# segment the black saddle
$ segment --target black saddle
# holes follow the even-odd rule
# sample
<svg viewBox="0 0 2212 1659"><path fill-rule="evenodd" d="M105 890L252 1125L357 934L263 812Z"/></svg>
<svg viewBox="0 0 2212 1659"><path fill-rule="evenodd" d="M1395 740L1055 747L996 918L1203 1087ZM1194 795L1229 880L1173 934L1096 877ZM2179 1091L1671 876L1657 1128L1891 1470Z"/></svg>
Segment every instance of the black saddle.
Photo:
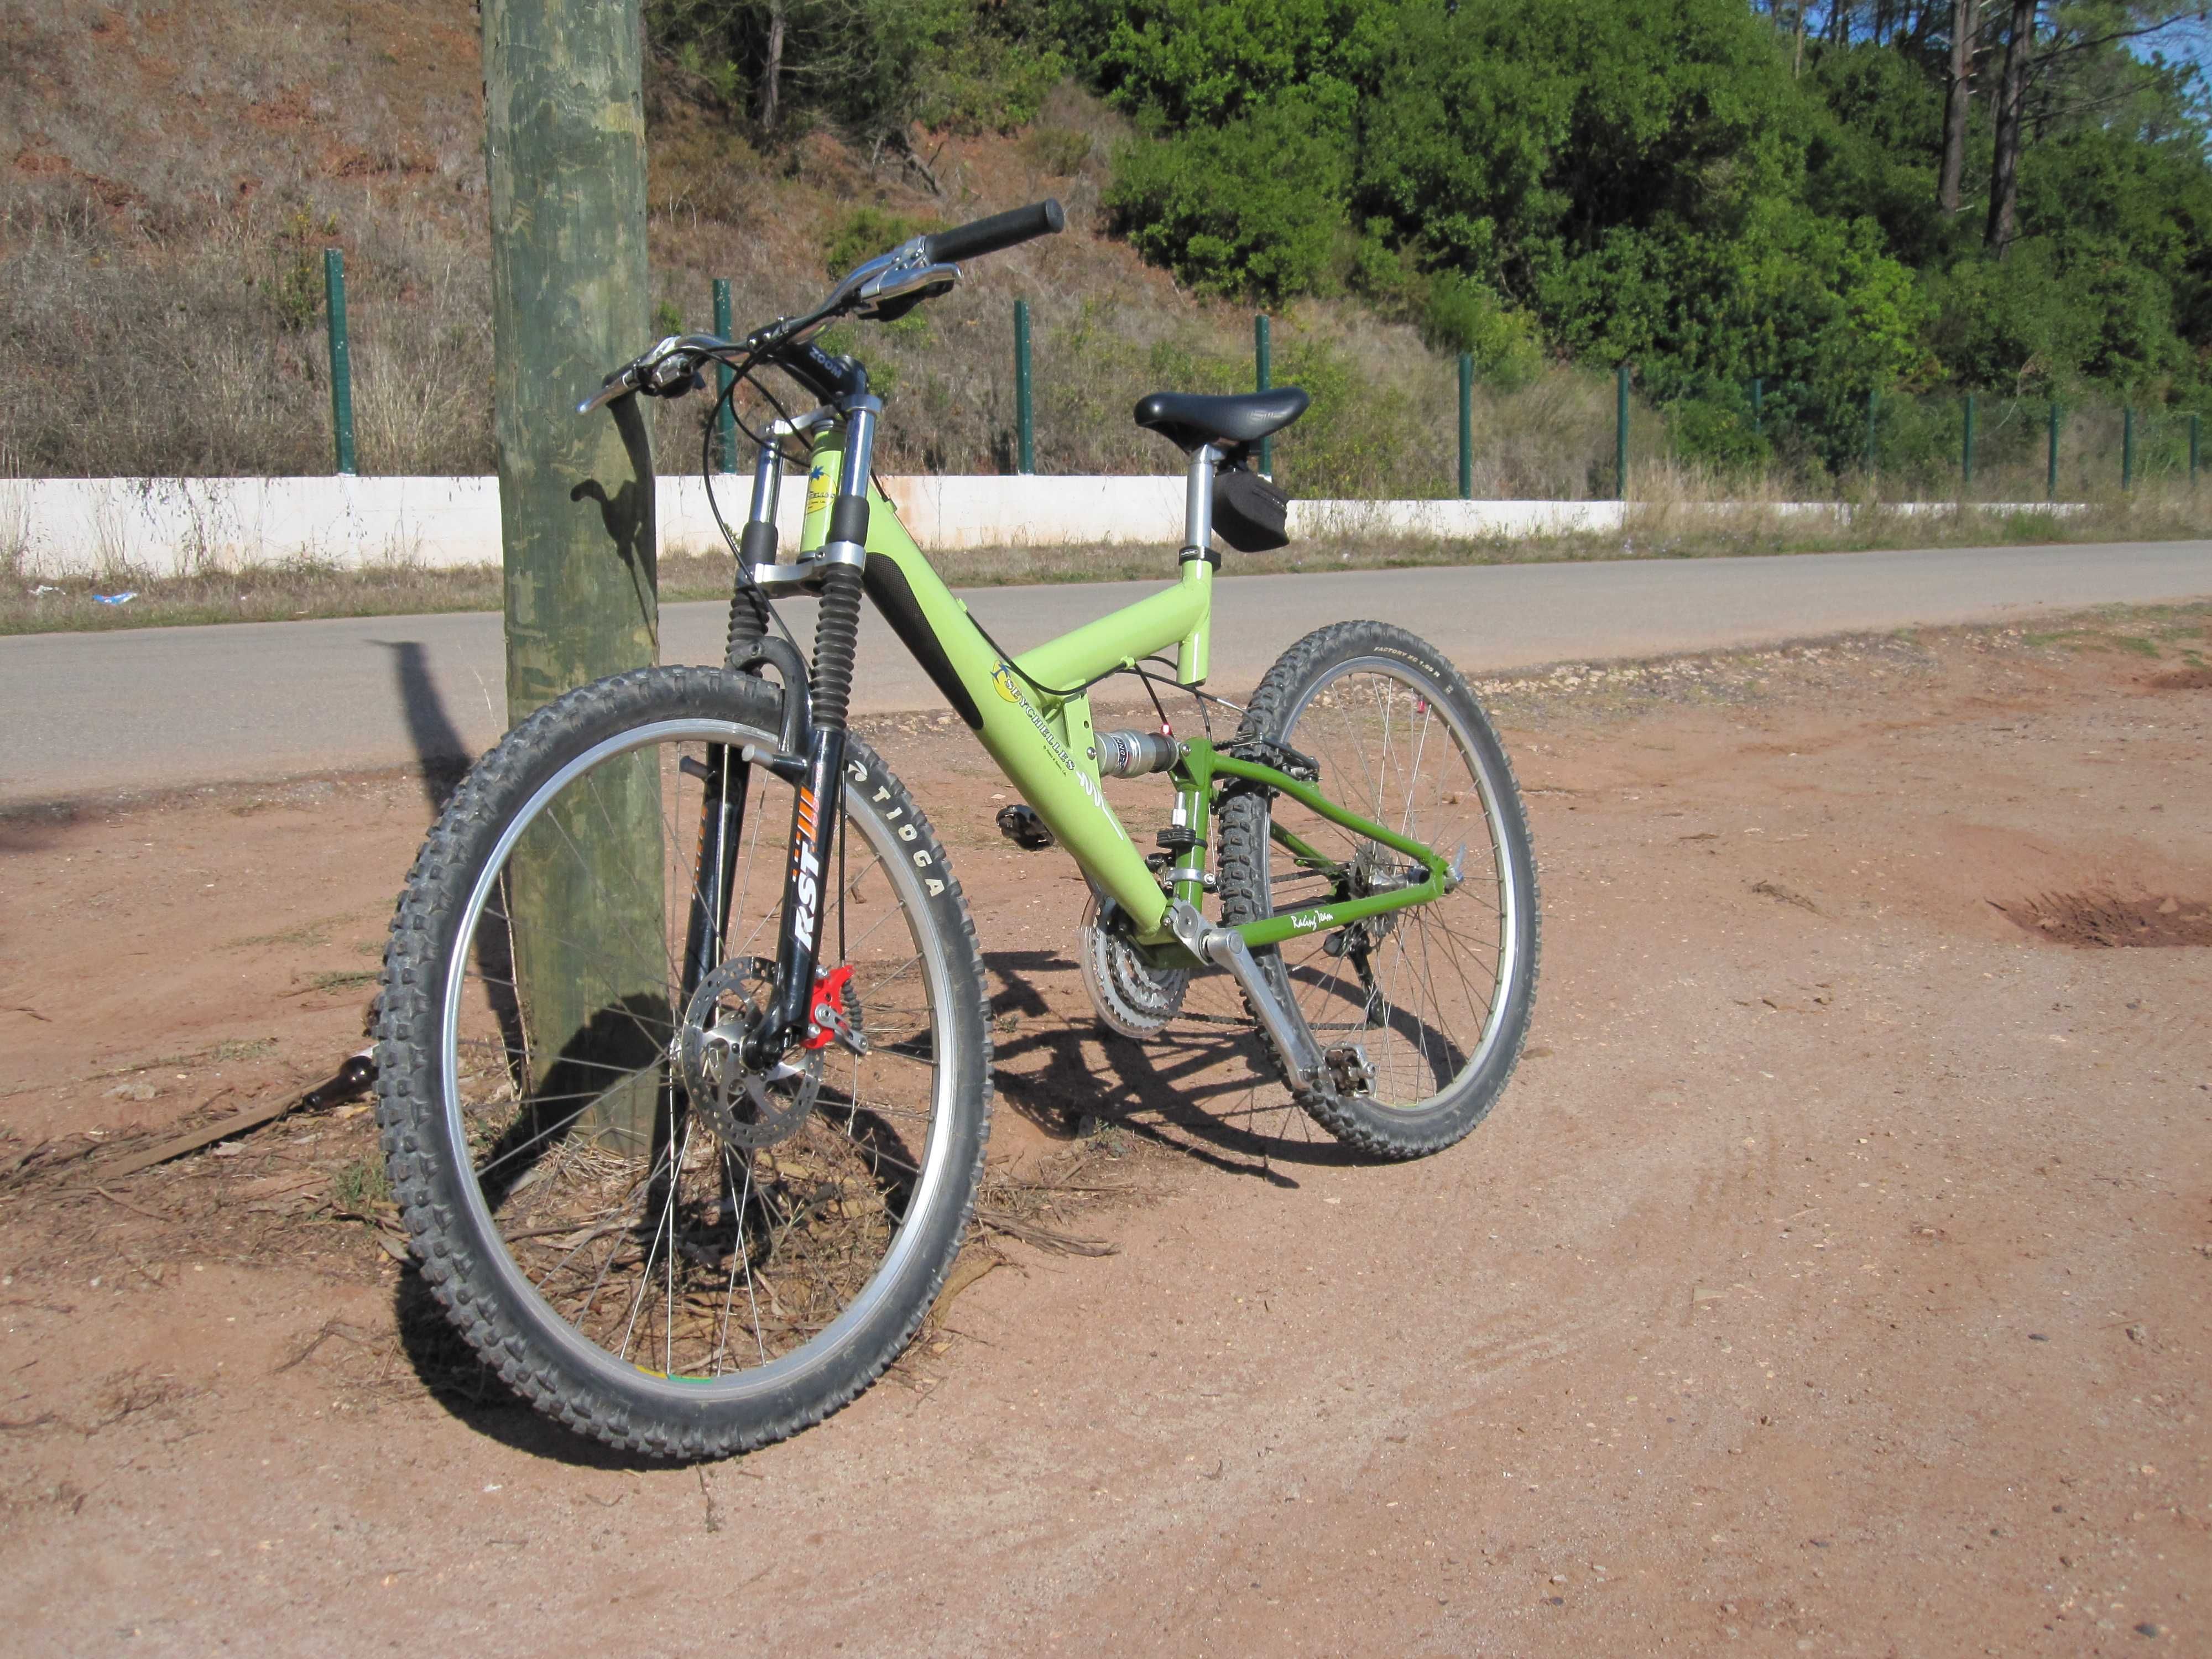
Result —
<svg viewBox="0 0 2212 1659"><path fill-rule="evenodd" d="M1188 452L1210 441L1238 447L1272 434L1294 422L1309 407L1310 397L1301 387L1284 386L1265 392L1232 395L1211 395L1160 392L1149 395L1136 405L1133 417L1138 425L1158 432Z"/></svg>

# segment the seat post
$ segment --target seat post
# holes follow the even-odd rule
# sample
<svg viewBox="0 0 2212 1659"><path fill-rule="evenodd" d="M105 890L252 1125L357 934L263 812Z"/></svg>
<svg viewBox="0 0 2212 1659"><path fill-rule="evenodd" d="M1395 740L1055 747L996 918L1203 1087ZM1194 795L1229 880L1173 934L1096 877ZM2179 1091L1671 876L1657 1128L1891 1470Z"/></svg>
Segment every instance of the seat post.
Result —
<svg viewBox="0 0 2212 1659"><path fill-rule="evenodd" d="M1213 485L1222 451L1213 443L1203 443L1192 451L1188 465L1186 509L1186 541L1180 556L1182 583L1210 588L1217 558L1212 549ZM1210 606L1195 628L1179 643L1176 679L1184 685L1202 684L1209 672L1210 642Z"/></svg>
<svg viewBox="0 0 2212 1659"><path fill-rule="evenodd" d="M1185 563L1195 559L1212 560L1212 541L1213 485L1221 453L1218 446L1205 442L1192 451L1188 465L1186 509L1186 538L1181 556Z"/></svg>

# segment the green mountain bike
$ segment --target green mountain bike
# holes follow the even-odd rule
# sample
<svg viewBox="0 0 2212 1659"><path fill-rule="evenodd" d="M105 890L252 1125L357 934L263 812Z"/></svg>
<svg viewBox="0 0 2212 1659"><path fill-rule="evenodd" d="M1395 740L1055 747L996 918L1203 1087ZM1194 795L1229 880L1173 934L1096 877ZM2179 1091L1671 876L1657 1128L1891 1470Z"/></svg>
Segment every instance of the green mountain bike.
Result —
<svg viewBox="0 0 2212 1659"><path fill-rule="evenodd" d="M895 1358L921 1324L963 1237L986 1148L992 1057L984 969L959 884L922 808L847 721L861 604L870 599L1022 797L1000 827L1028 845L1064 847L1092 890L1077 945L1084 980L1106 1027L1133 1040L1161 1034L1199 972L1231 975L1292 1097L1332 1133L1377 1159L1424 1156L1467 1136L1504 1090L1529 1020L1538 957L1538 890L1529 836L1507 757L1474 694L1441 653L1395 627L1334 622L1291 646L1243 707L1206 691L1214 544L1280 545L1284 501L1249 465L1253 446L1304 412L1304 392L1146 397L1135 416L1188 453L1188 528L1176 581L1137 603L1018 655L1001 650L947 589L870 479L880 404L862 365L811 343L834 318L892 319L957 284L957 262L1061 228L1052 201L909 241L851 271L815 309L738 339L672 337L614 374L583 406L694 390L709 366L755 386L777 418L763 421L724 664L641 669L582 687L531 714L476 765L429 835L399 902L386 961L378 1030L379 1113L391 1176L425 1280L477 1352L528 1401L584 1433L659 1456L722 1455L796 1432L851 1401ZM1172 794L1157 848L1140 847L1104 797L1101 779L1146 776ZM1158 730L1095 730L1089 691L1114 675L1139 677L1160 712ZM787 455L805 457L809 490L800 548L781 553L775 521ZM1238 719L1232 741L1175 731L1161 693L1228 711ZM811 664L777 628L776 597L820 596ZM817 403L792 415L757 377L776 369Z"/></svg>

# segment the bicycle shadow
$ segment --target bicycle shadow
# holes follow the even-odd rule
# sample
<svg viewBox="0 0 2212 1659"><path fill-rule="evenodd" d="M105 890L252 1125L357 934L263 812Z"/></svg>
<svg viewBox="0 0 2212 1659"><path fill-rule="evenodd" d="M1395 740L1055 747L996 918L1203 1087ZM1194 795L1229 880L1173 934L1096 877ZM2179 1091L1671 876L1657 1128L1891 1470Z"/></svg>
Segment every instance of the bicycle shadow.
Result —
<svg viewBox="0 0 2212 1659"><path fill-rule="evenodd" d="M1001 988L990 1002L994 1024L1011 1013L1038 1022L994 1037L996 1097L1040 1130L1056 1139L1073 1139L1085 1119L1111 1122L1194 1162L1290 1189L1300 1184L1278 1165L1344 1168L1370 1161L1332 1139L1320 1137L1276 1079L1271 1059L1225 975L1194 978L1187 1006L1190 1012L1154 1038L1142 1042L1109 1032L1097 1021L1076 979L1074 963L1052 951L1006 951L985 953L986 973ZM1048 973L1064 977L1048 1000L1035 977Z"/></svg>

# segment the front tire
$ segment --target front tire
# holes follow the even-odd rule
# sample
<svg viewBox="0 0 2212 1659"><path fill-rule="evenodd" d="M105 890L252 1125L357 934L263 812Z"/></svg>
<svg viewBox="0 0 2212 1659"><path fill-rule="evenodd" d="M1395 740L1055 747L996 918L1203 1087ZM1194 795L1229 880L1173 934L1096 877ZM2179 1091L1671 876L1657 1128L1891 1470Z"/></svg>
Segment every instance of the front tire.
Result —
<svg viewBox="0 0 2212 1659"><path fill-rule="evenodd" d="M1457 860L1459 884L1436 901L1254 953L1279 996L1304 1020L1319 1050L1359 1048L1374 1076L1368 1090L1291 1080L1297 1102L1332 1133L1372 1156L1401 1160L1437 1152L1467 1136L1494 1106L1518 1060L1532 1009L1540 945L1536 871L1524 810L1505 750L1471 689L1442 654L1402 629L1353 621L1321 629L1291 647L1264 678L1246 714L1238 738L1278 743L1318 762L1322 792L1340 805ZM1419 867L1284 797L1254 790L1231 793L1219 811L1218 881L1224 919L1233 925L1389 889L1415 878ZM1286 830L1322 857L1301 863L1273 834Z"/></svg>
<svg viewBox="0 0 2212 1659"><path fill-rule="evenodd" d="M667 667L625 674L573 691L526 719L475 768L425 842L399 904L387 952L378 1031L379 1115L391 1177L425 1280L472 1347L523 1398L574 1428L617 1446L669 1458L721 1456L789 1436L849 1402L899 1354L925 1315L963 1237L988 1129L990 1049L981 967L963 900L934 835L901 783L858 738L848 738L844 819L825 888L822 966L854 968L847 1012L866 1040L866 1056L832 1045L781 1087L806 1109L726 1135L687 1097L670 1051L688 1013L683 971L706 776L744 777L744 806L726 923L711 951L741 984L752 960L774 957L793 805L791 787L735 758L739 744L776 750L780 694L756 678L712 669Z"/></svg>

